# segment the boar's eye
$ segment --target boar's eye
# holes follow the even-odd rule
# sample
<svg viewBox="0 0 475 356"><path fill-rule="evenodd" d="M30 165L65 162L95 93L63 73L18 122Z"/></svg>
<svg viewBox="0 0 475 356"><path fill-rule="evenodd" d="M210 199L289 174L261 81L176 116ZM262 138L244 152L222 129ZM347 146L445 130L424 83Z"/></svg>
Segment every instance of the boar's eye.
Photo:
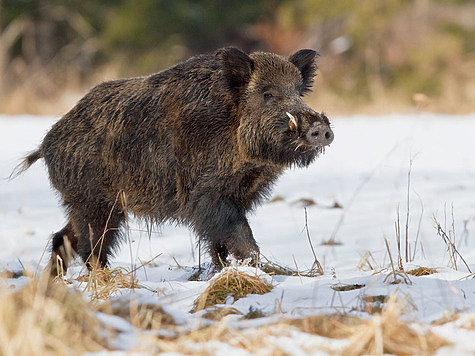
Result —
<svg viewBox="0 0 475 356"><path fill-rule="evenodd" d="M268 100L274 97L274 95L270 92L265 92L264 95L264 99L267 100Z"/></svg>

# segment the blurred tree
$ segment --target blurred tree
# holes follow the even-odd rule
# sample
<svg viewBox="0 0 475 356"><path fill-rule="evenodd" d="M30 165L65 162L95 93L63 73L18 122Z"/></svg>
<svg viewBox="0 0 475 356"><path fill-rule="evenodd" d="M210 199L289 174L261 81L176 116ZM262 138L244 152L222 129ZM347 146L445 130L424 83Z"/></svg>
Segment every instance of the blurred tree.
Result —
<svg viewBox="0 0 475 356"><path fill-rule="evenodd" d="M3 87L16 83L31 87L39 93L48 94L56 91L55 77L67 68L85 74L92 64L92 57L100 49L99 40L95 37L95 31L85 17L71 5L76 1L69 3L64 1L44 0L3 0L1 12L2 21L0 25L0 58L3 65L3 74L10 79ZM6 65L10 69L7 74Z"/></svg>
<svg viewBox="0 0 475 356"><path fill-rule="evenodd" d="M317 48L321 54L320 61L326 88L330 88L337 96L359 100L377 100L396 89L409 98L415 91L433 95L441 95L447 86L441 83L452 80L463 91L469 90L469 78L465 75L474 56L475 3L469 0L299 0L101 0L0 0L0 97L17 88L29 88L31 92L50 96L55 92L61 92L65 85L79 86L87 81L93 82L92 75L107 67L114 67L115 75L137 75L162 69L190 55L213 50L221 46L234 45L246 51L268 50L287 55L301 47Z"/></svg>
<svg viewBox="0 0 475 356"><path fill-rule="evenodd" d="M161 53L156 53L157 48L162 53L162 57L168 57L167 50L172 50L174 46L181 46L184 51L180 52L179 56L209 51L227 45L235 45L247 51L265 48L264 42L256 36L252 29L251 25L258 21L264 21L271 17L273 8L279 5L280 0L204 0L200 1L182 0L169 1L165 0L146 0L136 1L122 0L118 6L114 8L103 31L103 37L110 51L120 50L124 53L132 53L136 58L139 54L145 59L150 52L155 57L155 66ZM173 55L170 62L178 60ZM166 62L163 66L170 64Z"/></svg>

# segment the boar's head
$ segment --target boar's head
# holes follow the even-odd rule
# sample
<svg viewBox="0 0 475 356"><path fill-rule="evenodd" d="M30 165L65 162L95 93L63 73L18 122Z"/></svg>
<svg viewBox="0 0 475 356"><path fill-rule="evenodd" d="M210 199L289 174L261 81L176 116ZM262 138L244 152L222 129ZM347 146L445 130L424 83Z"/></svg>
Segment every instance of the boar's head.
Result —
<svg viewBox="0 0 475 356"><path fill-rule="evenodd" d="M217 52L223 62L223 71L229 88L232 92L239 107L239 122L238 135L239 149L247 158L286 166L290 165L305 166L311 163L333 140L334 136L328 118L323 114L316 112L301 99L306 93L310 92L317 67L315 63L317 52L309 49L303 49L286 58L271 53L257 52L248 55L234 48L226 48Z"/></svg>

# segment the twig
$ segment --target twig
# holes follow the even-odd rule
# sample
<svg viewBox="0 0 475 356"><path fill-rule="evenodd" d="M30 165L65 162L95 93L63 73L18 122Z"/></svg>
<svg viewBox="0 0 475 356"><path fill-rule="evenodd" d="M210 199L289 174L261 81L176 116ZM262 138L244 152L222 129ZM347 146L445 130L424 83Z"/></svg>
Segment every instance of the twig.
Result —
<svg viewBox="0 0 475 356"><path fill-rule="evenodd" d="M52 240L53 236L51 233L46 244L43 250L37 265L36 267L35 274L34 273L35 278L37 277L39 268L42 260L47 250L51 240Z"/></svg>
<svg viewBox="0 0 475 356"><path fill-rule="evenodd" d="M417 246L417 244L420 232L421 225L423 217L424 209L423 203L421 198L419 194L416 191L415 193L419 200L421 207L421 213L419 218L417 232L416 231L416 236L414 244L414 249L411 261L412 261L416 258L415 257Z"/></svg>
<svg viewBox="0 0 475 356"><path fill-rule="evenodd" d="M146 266L147 265L154 261L154 260L162 255L162 253L160 253L156 255L156 256L149 260L144 262L139 259L141 263L141 265L136 267L128 273L134 273L139 269Z"/></svg>
<svg viewBox="0 0 475 356"><path fill-rule="evenodd" d="M305 219L305 227L307 236L311 249L314 259L313 265L311 269L313 269L313 266L316 265L318 271L322 276L324 273L322 266L318 260L313 246L309 232L308 224L308 220L307 211L306 207L304 207Z"/></svg>
<svg viewBox="0 0 475 356"><path fill-rule="evenodd" d="M396 149L399 145L399 142L396 143L388 152L378 163L362 180L358 186L357 186L349 200L346 204L341 215L329 240L333 242L336 240L336 236L340 228L343 224L345 216L345 214L353 203L361 190L371 179L378 169Z"/></svg>
<svg viewBox="0 0 475 356"><path fill-rule="evenodd" d="M128 213L127 202L125 194L125 192L121 189L119 193L120 195L121 206L125 217L125 235L128 242L131 261L131 271L135 271L135 267L132 248L132 242L130 237L129 224ZM135 278L135 272L131 272L131 281L132 289L134 289L134 283L132 283L134 278Z"/></svg>
<svg viewBox="0 0 475 356"><path fill-rule="evenodd" d="M392 272L385 277L384 281L385 283L391 274L395 280L391 283L394 284L398 284L402 281L397 278L397 276L401 277L403 281L407 284L412 284L412 283L403 269L401 269L398 271L395 270L393 261L391 253L387 239L384 236L384 239L386 247L389 257L391 265L391 268Z"/></svg>
<svg viewBox="0 0 475 356"><path fill-rule="evenodd" d="M409 259L408 245L409 247L408 240L409 220L410 200L410 191L411 173L413 160L411 157L409 166L407 184L407 201L406 214L405 235L405 259L406 263L409 262L408 257Z"/></svg>
<svg viewBox="0 0 475 356"><path fill-rule="evenodd" d="M437 220L435 216L434 217L434 221L436 225L437 233L438 235L442 237L443 241L447 244L449 251L449 253L457 254L465 265L469 273L473 273L465 260L447 234L441 226L439 222ZM454 258L454 256L451 257Z"/></svg>
<svg viewBox="0 0 475 356"><path fill-rule="evenodd" d="M403 270L403 266L401 252L401 239L400 220L399 207L398 205L397 212L397 219L395 223L396 237L398 252L398 266L399 270Z"/></svg>
<svg viewBox="0 0 475 356"><path fill-rule="evenodd" d="M301 284L303 285L302 277L301 277L299 269L294 255L292 255L294 263L296 268L297 274L299 277Z"/></svg>

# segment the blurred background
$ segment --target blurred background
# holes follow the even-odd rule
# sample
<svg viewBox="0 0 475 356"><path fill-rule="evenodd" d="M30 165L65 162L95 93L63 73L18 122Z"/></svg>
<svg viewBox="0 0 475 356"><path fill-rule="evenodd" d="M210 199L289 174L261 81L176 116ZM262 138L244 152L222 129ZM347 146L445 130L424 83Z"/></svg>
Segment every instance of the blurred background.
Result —
<svg viewBox="0 0 475 356"><path fill-rule="evenodd" d="M102 0L0 0L0 113L18 114L24 113L62 115L92 86L102 81L123 77L144 75L159 71L194 54L211 51L223 46L234 45L246 51L264 50L288 56L300 48L312 48L320 51L319 70L314 93L306 100L316 109L335 114L406 112L417 110L452 113L475 112L475 0L300 0L200 0Z"/></svg>

